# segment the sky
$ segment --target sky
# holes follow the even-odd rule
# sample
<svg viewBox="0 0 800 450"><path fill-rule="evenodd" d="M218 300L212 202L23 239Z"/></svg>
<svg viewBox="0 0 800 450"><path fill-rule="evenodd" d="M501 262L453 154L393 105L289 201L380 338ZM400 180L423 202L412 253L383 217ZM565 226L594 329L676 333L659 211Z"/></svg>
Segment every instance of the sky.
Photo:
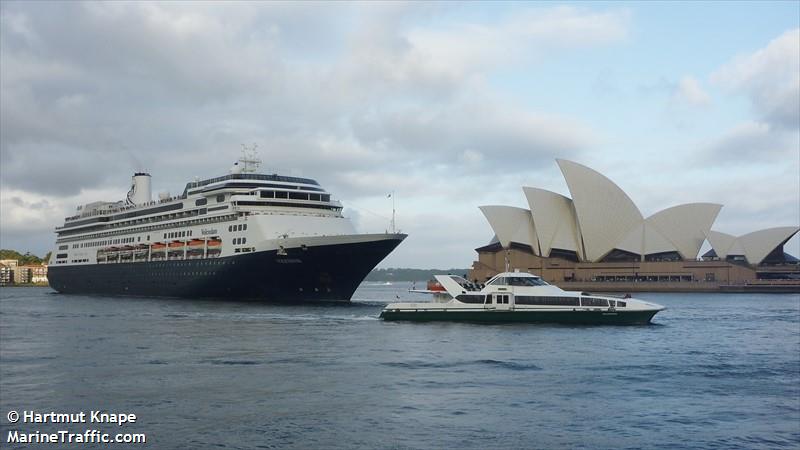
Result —
<svg viewBox="0 0 800 450"><path fill-rule="evenodd" d="M133 171L151 172L154 192L180 193L188 180L224 175L241 153L242 144L257 144L263 170L314 178L337 198L360 232L387 231L395 204L397 228L410 235L380 267L467 268L494 234L477 206L495 204L528 208L521 186L539 187L570 195L554 159L563 158L589 166L610 178L630 196L645 216L681 203L712 202L724 205L712 229L735 235L777 226L800 225L800 2L486 2L283 3L279 2L5 2L0 2L0 247L43 255L54 246L54 229L82 203L123 200ZM800 256L800 237L786 245L786 251Z"/></svg>

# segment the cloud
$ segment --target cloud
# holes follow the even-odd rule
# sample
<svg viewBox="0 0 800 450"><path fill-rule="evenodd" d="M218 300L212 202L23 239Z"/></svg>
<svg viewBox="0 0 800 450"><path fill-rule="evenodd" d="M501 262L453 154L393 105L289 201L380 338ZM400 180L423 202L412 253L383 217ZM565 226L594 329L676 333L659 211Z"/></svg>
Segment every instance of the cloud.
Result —
<svg viewBox="0 0 800 450"><path fill-rule="evenodd" d="M774 126L795 130L800 129L800 28L787 31L767 44L767 46L752 53L741 55L712 74L711 81L734 92L739 92L747 95L755 109L764 121Z"/></svg>
<svg viewBox="0 0 800 450"><path fill-rule="evenodd" d="M210 3L85 2L4 2L0 8L0 183L4 238L29 243L24 233L42 233L35 251L44 254L52 240L51 229L82 202L121 199L133 171L146 170L153 174L154 191L180 192L189 179L223 174L238 155L241 143L258 143L265 169L315 177L336 196L369 209L379 209L378 197L395 188L400 199L436 209L443 207L430 202L433 188L443 193L433 197L441 203L489 194L484 187L514 182L533 167L558 155L577 156L598 139L596 131L580 120L529 107L498 94L487 81L496 70L539 62L560 52L612 44L627 38L631 13L621 9L598 10L568 7L525 7L487 21L471 20L455 5L406 3L372 4ZM47 200L51 214L36 216L50 225L23 229L41 200ZM367 215L359 213L358 221L367 224ZM414 259L410 249L405 266Z"/></svg>
<svg viewBox="0 0 800 450"><path fill-rule="evenodd" d="M749 165L763 163L772 163L777 161L793 159L797 154L800 147L800 139L797 133L787 132L781 129L776 129L769 123L753 121L748 121L736 125L717 138L700 146L699 158L698 163L704 165L710 163L726 166L733 164L740 165L744 162Z"/></svg>
<svg viewBox="0 0 800 450"><path fill-rule="evenodd" d="M708 106L711 102L711 97L701 86L696 78L689 76L685 76L676 84L673 94L673 100L678 102L687 104L691 106Z"/></svg>

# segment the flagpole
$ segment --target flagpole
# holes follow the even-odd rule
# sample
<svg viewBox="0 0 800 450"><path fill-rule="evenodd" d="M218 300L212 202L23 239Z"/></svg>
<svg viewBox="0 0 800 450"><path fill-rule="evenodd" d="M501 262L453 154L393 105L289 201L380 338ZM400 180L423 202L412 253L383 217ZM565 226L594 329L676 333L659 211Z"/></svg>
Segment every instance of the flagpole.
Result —
<svg viewBox="0 0 800 450"><path fill-rule="evenodd" d="M393 235L396 231L395 230L395 194L393 190L391 194L392 200L392 216L391 225Z"/></svg>

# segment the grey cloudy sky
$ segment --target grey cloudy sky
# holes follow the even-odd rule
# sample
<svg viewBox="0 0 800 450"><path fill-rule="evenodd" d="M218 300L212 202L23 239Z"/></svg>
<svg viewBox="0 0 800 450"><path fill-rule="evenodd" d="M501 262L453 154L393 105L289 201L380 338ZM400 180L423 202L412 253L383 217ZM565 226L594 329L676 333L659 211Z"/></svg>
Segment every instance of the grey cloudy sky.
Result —
<svg viewBox="0 0 800 450"><path fill-rule="evenodd" d="M553 159L570 159L591 166L621 185L646 215L683 202L717 202L726 205L713 228L731 234L800 223L800 22L797 3L652 5L647 3L510 4L482 3L297 3L1 2L0 19L0 246L43 255L54 244L53 228L80 203L123 198L134 170L151 172L155 191L178 193L191 178L224 174L240 153L241 143L257 143L265 167L315 178L342 201L361 232L386 230L393 205L386 195L395 191L399 227L411 236L381 265L412 267L467 267L493 234L476 206L491 203L526 207L521 185L537 186L569 194ZM797 237L787 250L798 254Z"/></svg>

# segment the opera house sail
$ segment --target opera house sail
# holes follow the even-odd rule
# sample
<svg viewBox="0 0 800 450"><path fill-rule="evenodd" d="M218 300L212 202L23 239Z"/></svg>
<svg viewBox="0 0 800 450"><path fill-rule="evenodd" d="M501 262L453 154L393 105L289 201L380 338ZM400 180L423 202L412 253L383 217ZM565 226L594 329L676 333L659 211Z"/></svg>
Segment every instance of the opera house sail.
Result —
<svg viewBox="0 0 800 450"><path fill-rule="evenodd" d="M495 235L490 244L477 249L480 258L472 265L471 278L483 280L512 267L538 274L550 282L568 286L598 290L727 290L800 292L800 266L797 259L783 251L784 244L800 231L799 226L785 226L756 231L738 237L711 229L723 205L712 203L691 203L672 206L645 217L627 194L612 181L597 171L575 162L559 159L558 163L570 193L570 197L536 187L522 187L529 209L498 205L480 206ZM712 249L699 255L706 242Z"/></svg>

